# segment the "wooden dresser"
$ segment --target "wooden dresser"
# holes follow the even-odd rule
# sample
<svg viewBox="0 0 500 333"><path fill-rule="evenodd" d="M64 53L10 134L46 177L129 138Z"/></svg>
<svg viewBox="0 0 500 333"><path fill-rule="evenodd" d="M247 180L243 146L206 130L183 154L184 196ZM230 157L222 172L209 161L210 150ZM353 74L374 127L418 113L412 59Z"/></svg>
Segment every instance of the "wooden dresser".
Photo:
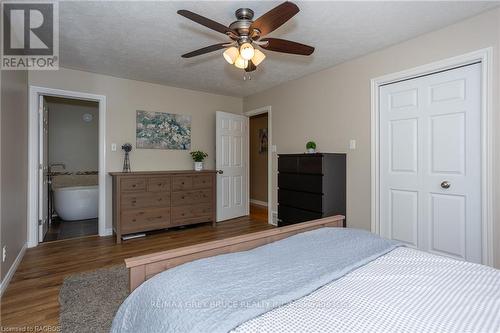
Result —
<svg viewBox="0 0 500 333"><path fill-rule="evenodd" d="M319 153L315 154L280 154L278 160L278 227L334 215L345 215L346 211L346 154L334 153Z"/></svg>
<svg viewBox="0 0 500 333"><path fill-rule="evenodd" d="M117 172L110 173L113 181L113 231L119 244L123 235L198 223L211 222L215 225L216 219L216 171L205 170L200 172L190 171L170 171L136 172L127 173Z"/></svg>

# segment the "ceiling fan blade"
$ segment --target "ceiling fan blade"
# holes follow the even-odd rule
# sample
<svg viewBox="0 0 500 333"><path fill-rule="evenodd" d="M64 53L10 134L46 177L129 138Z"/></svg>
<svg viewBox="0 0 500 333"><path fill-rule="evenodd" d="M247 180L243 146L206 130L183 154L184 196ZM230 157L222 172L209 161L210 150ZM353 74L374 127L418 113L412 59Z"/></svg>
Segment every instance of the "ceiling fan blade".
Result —
<svg viewBox="0 0 500 333"><path fill-rule="evenodd" d="M259 41L259 45L263 48L267 50L285 53L301 55L311 55L314 51L314 47L299 43L282 39L274 38L265 38ZM260 42L267 42L267 44L260 44Z"/></svg>
<svg viewBox="0 0 500 333"><path fill-rule="evenodd" d="M218 43L220 44L216 44L205 47L182 55L183 58L189 58L193 57L212 52L217 50L222 49L226 47L231 44L225 43Z"/></svg>
<svg viewBox="0 0 500 333"><path fill-rule="evenodd" d="M187 18L197 23L216 31L220 32L224 34L228 34L229 33L237 35L237 33L233 30L217 22L197 14L187 10L181 10L177 11L178 14Z"/></svg>
<svg viewBox="0 0 500 333"><path fill-rule="evenodd" d="M256 29L260 31L260 35L262 36L266 35L275 30L282 25L299 12L299 8L293 3L287 1L269 11L257 19L252 23L250 27L250 31Z"/></svg>

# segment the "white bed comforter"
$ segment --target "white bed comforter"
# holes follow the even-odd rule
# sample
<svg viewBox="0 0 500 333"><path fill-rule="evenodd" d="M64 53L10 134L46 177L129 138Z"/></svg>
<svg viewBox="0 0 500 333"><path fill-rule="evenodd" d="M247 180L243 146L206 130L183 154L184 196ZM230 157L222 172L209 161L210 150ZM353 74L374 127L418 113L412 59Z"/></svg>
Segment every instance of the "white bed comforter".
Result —
<svg viewBox="0 0 500 333"><path fill-rule="evenodd" d="M235 333L276 332L468 332L500 332L500 271L489 267L451 259L403 247L398 248L360 268L300 299L270 311L243 324L231 331Z"/></svg>

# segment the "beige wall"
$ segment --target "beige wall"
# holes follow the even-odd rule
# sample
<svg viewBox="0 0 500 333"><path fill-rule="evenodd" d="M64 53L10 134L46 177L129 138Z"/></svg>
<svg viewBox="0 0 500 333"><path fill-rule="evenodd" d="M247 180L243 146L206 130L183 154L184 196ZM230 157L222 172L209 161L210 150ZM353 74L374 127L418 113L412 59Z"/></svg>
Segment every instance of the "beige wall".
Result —
<svg viewBox="0 0 500 333"><path fill-rule="evenodd" d="M27 232L27 156L28 138L27 129L28 125L27 114L27 99L28 77L26 71L2 71L1 78L1 204L1 240L0 253L3 246L7 246L7 254L6 261L1 264L1 278L3 279L26 242Z"/></svg>
<svg viewBox="0 0 500 333"><path fill-rule="evenodd" d="M134 148L130 156L132 171L149 170L163 170L192 169L192 161L188 151L174 150L165 150L135 149L136 110L156 111L192 115L192 140L191 149L196 150L203 150L209 154L206 163L206 168L214 168L215 154L215 111L226 111L240 114L242 110L242 98L237 98L177 88L80 71L63 68L57 71L33 71L29 73L29 84L38 86L103 95L107 97L106 132L106 155L107 171L122 171L123 154L120 148L122 144L129 142L133 144ZM111 228L111 192L108 190L106 227ZM111 152L111 143L115 143L119 146L116 152ZM107 187L111 190L111 181L108 175L107 180Z"/></svg>
<svg viewBox="0 0 500 333"><path fill-rule="evenodd" d="M46 99L49 112L49 150L49 163L56 163L60 162L65 163L67 171L94 171L98 170L98 144L99 134L98 130L99 114L98 102L65 99L50 97ZM93 116L92 121L88 122L83 121L82 116L87 113Z"/></svg>
<svg viewBox="0 0 500 333"><path fill-rule="evenodd" d="M448 27L339 65L329 69L283 84L267 91L244 98L244 110L250 110L269 105L273 107L273 144L277 145L278 153L303 152L306 140L311 139L317 142L319 151L330 152L347 152L347 210L348 226L357 228L370 229L370 130L370 79L487 47L494 47L493 62L494 72L493 86L494 96L493 107L497 132L495 152L500 150L499 84L500 70L498 65L500 38L500 10L496 9ZM496 196L495 239L495 265L500 268L500 166L500 154L497 153L495 171ZM357 150L347 151L349 139L357 139ZM276 202L276 175L272 179L274 190L273 202ZM273 170L276 171L276 157L273 161Z"/></svg>
<svg viewBox="0 0 500 333"><path fill-rule="evenodd" d="M250 199L266 202L268 201L268 151L259 152L259 129L267 129L268 125L268 119L267 114L264 114L251 117L249 121L250 153Z"/></svg>

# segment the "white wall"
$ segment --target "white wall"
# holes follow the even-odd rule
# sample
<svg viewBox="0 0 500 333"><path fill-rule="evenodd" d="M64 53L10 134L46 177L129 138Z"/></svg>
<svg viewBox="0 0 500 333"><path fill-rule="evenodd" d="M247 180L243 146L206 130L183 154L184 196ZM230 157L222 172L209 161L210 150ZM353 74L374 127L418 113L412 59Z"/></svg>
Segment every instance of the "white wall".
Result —
<svg viewBox="0 0 500 333"><path fill-rule="evenodd" d="M348 226L357 228L370 229L370 183L370 130L370 79L488 47L493 47L494 85L493 107L497 132L496 145L494 149L496 153L495 182L496 186L495 250L495 266L500 267L500 167L500 153L499 79L500 10L496 9L445 28L359 58L245 98L244 107L246 111L269 105L273 108L273 143L277 145L278 153L303 152L306 141L310 139L316 141L321 152L347 152L347 216ZM357 139L357 150L347 151L349 139ZM276 203L276 173L271 182L274 182L273 201ZM274 170L276 172L276 157L273 158Z"/></svg>
<svg viewBox="0 0 500 333"><path fill-rule="evenodd" d="M99 120L99 111L97 102L48 97L50 98L46 98L49 113L48 119L49 123L49 137L48 141L49 145L49 164L61 162L65 163L66 171L97 171L99 154L98 150L99 138L98 126ZM89 122L85 122L82 118L84 114L90 114L94 118Z"/></svg>
<svg viewBox="0 0 500 333"><path fill-rule="evenodd" d="M106 154L107 172L122 170L123 156L120 146L128 141L135 146L130 156L132 171L192 169L192 161L188 151L174 150L165 150L135 149L136 117L136 110L156 111L192 115L192 150L205 150L209 155L206 161L206 168L215 168L215 111L223 111L242 114L242 98L237 98L177 88L80 71L62 68L57 71L30 71L28 84L38 86L103 95L107 96L106 133ZM107 204L108 211L106 224L107 228L111 228L111 191L108 191ZM119 151L111 152L111 143L117 143ZM111 190L111 178L107 176L107 187Z"/></svg>

